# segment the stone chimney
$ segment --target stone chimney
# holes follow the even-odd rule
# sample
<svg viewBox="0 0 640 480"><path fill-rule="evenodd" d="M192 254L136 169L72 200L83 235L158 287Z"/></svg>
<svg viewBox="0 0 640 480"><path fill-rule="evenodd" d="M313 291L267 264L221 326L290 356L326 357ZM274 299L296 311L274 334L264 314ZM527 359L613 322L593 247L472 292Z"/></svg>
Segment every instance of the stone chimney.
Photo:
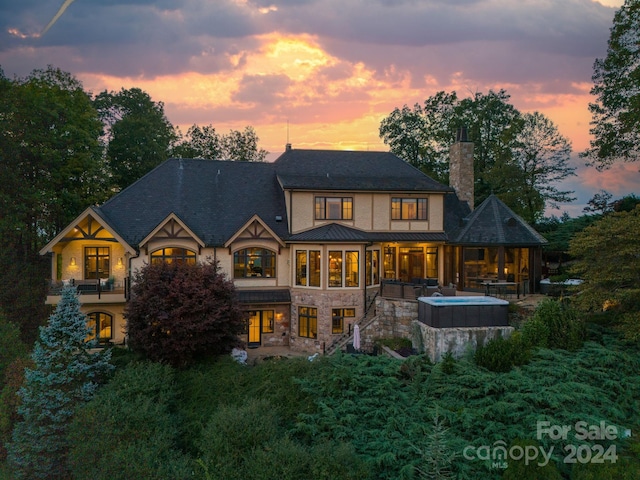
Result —
<svg viewBox="0 0 640 480"><path fill-rule="evenodd" d="M474 163L473 158L474 144L468 140L466 126L458 129L456 136L456 141L450 148L450 163L449 184L455 191L459 199L463 201L467 201L471 210L474 210Z"/></svg>

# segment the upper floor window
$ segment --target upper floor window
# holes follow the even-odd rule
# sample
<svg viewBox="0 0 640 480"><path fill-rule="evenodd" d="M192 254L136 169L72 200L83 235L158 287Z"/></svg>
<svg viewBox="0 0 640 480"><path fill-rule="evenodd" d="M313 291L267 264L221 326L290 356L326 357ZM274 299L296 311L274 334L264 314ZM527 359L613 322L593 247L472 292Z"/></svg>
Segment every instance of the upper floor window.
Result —
<svg viewBox="0 0 640 480"><path fill-rule="evenodd" d="M183 248L178 248L170 247L168 248L162 248L151 253L151 264L162 262L170 263L175 262L180 263L195 264L196 260L196 252Z"/></svg>
<svg viewBox="0 0 640 480"><path fill-rule="evenodd" d="M427 220L427 198L410 198L392 197L392 206L391 211L393 220Z"/></svg>
<svg viewBox="0 0 640 480"><path fill-rule="evenodd" d="M110 251L109 247L85 247L84 253L85 267L85 271L84 273L85 279L105 279L109 277L110 269Z"/></svg>
<svg viewBox="0 0 640 480"><path fill-rule="evenodd" d="M275 277L275 260L276 256L274 252L270 250L261 248L249 248L240 250L234 252L234 278L263 277Z"/></svg>
<svg viewBox="0 0 640 480"><path fill-rule="evenodd" d="M353 220L353 199L350 197L315 197L315 220Z"/></svg>

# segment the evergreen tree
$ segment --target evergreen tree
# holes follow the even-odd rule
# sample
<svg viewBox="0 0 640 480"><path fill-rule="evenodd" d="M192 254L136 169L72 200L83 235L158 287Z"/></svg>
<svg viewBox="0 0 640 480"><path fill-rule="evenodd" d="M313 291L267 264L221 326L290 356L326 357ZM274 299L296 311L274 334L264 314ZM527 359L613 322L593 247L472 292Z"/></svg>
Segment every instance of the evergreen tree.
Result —
<svg viewBox="0 0 640 480"><path fill-rule="evenodd" d="M608 167L617 160L632 162L638 161L640 150L640 0L626 0L622 6L615 14L609 40L606 58L595 60L593 79L594 85L590 93L598 98L596 102L589 105L592 116L592 124L591 133L594 137L588 150L582 154L590 163L601 170Z"/></svg>
<svg viewBox="0 0 640 480"><path fill-rule="evenodd" d="M94 394L100 381L113 368L109 363L110 351L95 353L89 351L96 343L86 341L89 331L86 317L80 310L80 303L74 286L63 289L61 300L46 326L40 328L40 339L36 342L32 356L36 368L25 370L25 383L18 393L23 402L17 411L24 419L15 426L12 442L9 446L9 459L17 478L40 479L66 478L68 474L67 459L67 429L76 406L81 402L88 401Z"/></svg>

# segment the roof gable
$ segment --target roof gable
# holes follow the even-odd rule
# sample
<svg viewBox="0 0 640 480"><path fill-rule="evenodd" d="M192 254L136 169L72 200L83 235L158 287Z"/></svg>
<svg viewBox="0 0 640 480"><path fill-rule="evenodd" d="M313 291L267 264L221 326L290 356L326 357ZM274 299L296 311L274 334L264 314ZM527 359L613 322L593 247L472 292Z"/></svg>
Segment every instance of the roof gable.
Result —
<svg viewBox="0 0 640 480"><path fill-rule="evenodd" d="M546 239L502 202L498 197L492 194L476 209L465 220L466 224L462 227L454 239L449 238L453 243L465 245L491 245L536 246L548 243Z"/></svg>
<svg viewBox="0 0 640 480"><path fill-rule="evenodd" d="M282 247L285 244L259 216L255 215L244 224L232 237L228 239L224 246L229 247L234 242L238 240L246 240L255 241L267 239L270 240L276 240Z"/></svg>
<svg viewBox="0 0 640 480"><path fill-rule="evenodd" d="M40 250L40 255L52 252L54 247L60 243L83 240L94 240L113 241L121 244L127 253L135 254L135 251L116 230L109 223L100 213L95 207L89 207L79 215L63 230L57 235Z"/></svg>
<svg viewBox="0 0 640 480"><path fill-rule="evenodd" d="M173 211L168 217L153 230L140 242L140 246L143 246L153 239L160 239L166 241L181 239L195 240L200 246L204 246L204 242L195 234L191 230Z"/></svg>

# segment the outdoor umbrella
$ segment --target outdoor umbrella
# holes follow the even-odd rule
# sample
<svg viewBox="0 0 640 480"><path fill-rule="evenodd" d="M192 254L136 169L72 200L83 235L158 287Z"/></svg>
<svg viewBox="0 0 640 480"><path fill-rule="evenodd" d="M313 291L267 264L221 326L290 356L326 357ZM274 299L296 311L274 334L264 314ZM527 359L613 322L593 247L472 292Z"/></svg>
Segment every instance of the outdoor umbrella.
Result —
<svg viewBox="0 0 640 480"><path fill-rule="evenodd" d="M353 336L353 346L355 350L359 350L360 348L360 329L357 323L354 327Z"/></svg>

